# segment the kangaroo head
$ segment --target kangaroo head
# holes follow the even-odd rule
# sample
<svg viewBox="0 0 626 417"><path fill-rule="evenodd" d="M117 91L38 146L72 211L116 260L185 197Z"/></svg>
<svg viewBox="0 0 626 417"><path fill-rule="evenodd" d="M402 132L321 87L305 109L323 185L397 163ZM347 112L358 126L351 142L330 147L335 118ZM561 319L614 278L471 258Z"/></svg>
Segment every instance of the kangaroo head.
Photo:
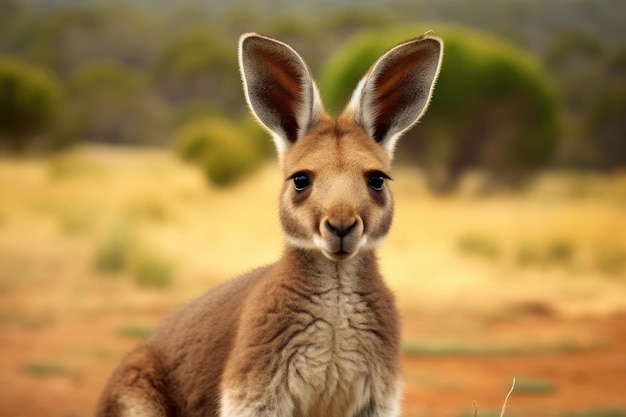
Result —
<svg viewBox="0 0 626 417"><path fill-rule="evenodd" d="M296 247L321 253L332 261L345 261L365 249L374 248L388 233L393 213L393 201L387 183L395 145L400 136L417 122L427 107L441 63L442 43L437 37L425 36L395 46L378 59L357 86L347 107L337 120L333 120L324 110L317 87L304 61L291 47L284 43L258 34L245 34L240 39L239 60L247 103L254 114L271 134L276 146L284 176L280 205L280 219L288 243Z"/></svg>

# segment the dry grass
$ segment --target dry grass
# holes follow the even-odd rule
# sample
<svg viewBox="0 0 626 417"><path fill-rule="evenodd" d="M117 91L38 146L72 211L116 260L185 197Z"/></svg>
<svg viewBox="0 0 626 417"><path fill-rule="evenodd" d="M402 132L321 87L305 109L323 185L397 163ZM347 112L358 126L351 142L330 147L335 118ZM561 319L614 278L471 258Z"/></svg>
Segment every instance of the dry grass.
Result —
<svg viewBox="0 0 626 417"><path fill-rule="evenodd" d="M56 264L58 271L50 286L59 293L74 285L88 285L91 276L116 274L129 279L119 280L149 287L167 287L172 302L188 299L216 283L261 264L272 262L281 254L282 240L276 214L280 175L276 166L269 166L254 177L229 190L214 189L205 183L200 172L182 164L167 152L89 147L48 160L4 160L0 162L0 258L6 261L0 269L1 288L20 286L16 281L43 279L40 267L26 267L30 258L40 265ZM615 290L626 277L626 234L617 231L626 231L626 176L594 178L547 176L524 194L502 194L490 197L474 197L465 193L438 199L428 193L416 172L404 169L395 173L396 218L391 234L379 253L384 271L403 309L456 307L480 310L486 299L503 305L536 296L538 287L542 298L561 309L573 311L584 304L592 286L595 297L605 297L609 309L626 303L625 298L616 296Z"/></svg>
<svg viewBox="0 0 626 417"><path fill-rule="evenodd" d="M152 325L177 306L237 274L275 260L282 251L282 238L277 217L277 204L281 176L276 166L268 166L232 189L213 189L198 171L165 152L88 147L47 160L0 160L0 329L12 329L52 337L60 329L75 329L71 326L97 316L104 333L101 340L117 339L117 343L103 344L74 333L61 336L84 347L28 356L19 372L31 375L84 372L102 361L113 361L152 330ZM397 168L392 185L396 203L396 215L391 233L379 252L381 267L403 310L405 339L421 349L431 340L437 350L452 348L460 352L489 352L500 347L528 346L522 342L532 340L531 350L553 351L566 342L568 347L594 347L604 342L597 335L564 325L561 333L532 326L533 317L589 316L626 309L626 176L582 178L562 176L546 176L527 192L480 197L465 193L439 198L428 193L416 171ZM529 321L522 336L492 329L515 318ZM438 318L431 322L420 317Z"/></svg>

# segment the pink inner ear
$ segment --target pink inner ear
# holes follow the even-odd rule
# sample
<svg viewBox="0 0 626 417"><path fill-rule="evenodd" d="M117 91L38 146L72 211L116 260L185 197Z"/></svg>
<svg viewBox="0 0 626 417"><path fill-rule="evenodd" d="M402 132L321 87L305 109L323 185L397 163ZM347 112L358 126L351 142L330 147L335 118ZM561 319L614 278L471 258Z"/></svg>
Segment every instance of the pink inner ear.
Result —
<svg viewBox="0 0 626 417"><path fill-rule="evenodd" d="M271 108L277 115L280 121L280 126L275 126L284 130L289 141L293 142L297 139L298 131L297 111L302 100L301 81L302 76L300 70L294 66L292 61L279 52L265 48L255 48L251 51L256 61L259 79L256 87L258 92L256 96L266 108Z"/></svg>
<svg viewBox="0 0 626 417"><path fill-rule="evenodd" d="M429 94L430 80L426 81L430 76L428 67L432 64L434 59L438 56L430 44L426 44L422 42L404 46L407 50L398 52L394 55L388 56L376 75L374 82L373 97L371 103L374 109L375 120L374 125L374 138L380 142L384 140L389 130L400 123L400 131L409 126L415 121L421 112L421 108L425 105ZM409 113L411 109L416 109L414 114Z"/></svg>

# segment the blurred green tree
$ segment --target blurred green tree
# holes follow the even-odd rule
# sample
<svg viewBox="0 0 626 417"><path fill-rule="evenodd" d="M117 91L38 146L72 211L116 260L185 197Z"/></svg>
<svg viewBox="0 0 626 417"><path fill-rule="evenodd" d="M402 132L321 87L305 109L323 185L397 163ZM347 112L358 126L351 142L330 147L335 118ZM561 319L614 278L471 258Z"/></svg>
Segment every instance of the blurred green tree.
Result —
<svg viewBox="0 0 626 417"><path fill-rule="evenodd" d="M12 26L21 19L24 6L19 0L4 0L0 2L0 51L1 51L7 48L6 42L8 37L12 30Z"/></svg>
<svg viewBox="0 0 626 417"><path fill-rule="evenodd" d="M166 140L165 128L167 124L167 107L158 96L150 90L146 74L113 61L99 61L83 66L67 80L68 107L66 113L66 125L70 130L64 134L91 141L125 144L159 144Z"/></svg>
<svg viewBox="0 0 626 417"><path fill-rule="evenodd" d="M187 30L172 40L164 47L156 61L154 69L154 78L157 90L173 104L182 104L199 100L214 102L226 111L232 112L241 110L243 102L240 96L232 93L240 88L240 78L237 66L236 49L234 45L228 45L219 37L204 29L193 28Z"/></svg>
<svg viewBox="0 0 626 417"><path fill-rule="evenodd" d="M491 178L510 183L525 178L528 174L550 162L560 134L559 100L554 88L537 63L527 54L513 46L485 34L458 27L445 26L437 29L435 33L444 39L445 48L442 68L430 107L419 126L408 133L400 143L397 155L398 159L405 162L419 163L425 171L433 189L443 191L452 190L467 171L476 169L492 174ZM391 45L423 33L424 29L414 26L362 34L351 39L329 60L321 79L321 88L330 111L339 111L360 79L377 57Z"/></svg>
<svg viewBox="0 0 626 417"><path fill-rule="evenodd" d="M11 151L23 151L32 146L45 147L40 139L44 138L53 126L55 117L61 104L61 90L57 80L53 76L42 70L31 66L16 59L5 57L0 59L0 149Z"/></svg>
<svg viewBox="0 0 626 417"><path fill-rule="evenodd" d="M574 114L583 114L588 112L593 103L595 98L593 89L588 88L589 83L597 83L602 65L598 65L605 51L599 38L595 35L580 29L569 29L558 34L552 41L545 55L545 61L548 68L555 77L561 89L566 106Z"/></svg>
<svg viewBox="0 0 626 417"><path fill-rule="evenodd" d="M620 81L616 81L600 95L594 107L587 117L586 138L586 148L590 151L586 161L596 168L609 169L617 169L626 167L626 76Z"/></svg>
<svg viewBox="0 0 626 417"><path fill-rule="evenodd" d="M626 48L622 45L611 48L595 33L590 33L582 29L570 29L559 34L553 41L546 55L546 62L550 71L554 74L564 98L568 115L567 135L573 139L563 143L567 145L560 151L562 162L569 166L599 169L613 169L626 166L626 127L624 110L626 106Z"/></svg>
<svg viewBox="0 0 626 417"><path fill-rule="evenodd" d="M7 49L12 53L21 55L27 60L49 69L63 76L70 74L85 64L94 60L112 59L136 68L148 68L152 62L160 44L159 29L158 23L147 15L136 10L118 5L74 6L57 8L47 13L36 14L32 13L24 17L13 25L5 41Z"/></svg>

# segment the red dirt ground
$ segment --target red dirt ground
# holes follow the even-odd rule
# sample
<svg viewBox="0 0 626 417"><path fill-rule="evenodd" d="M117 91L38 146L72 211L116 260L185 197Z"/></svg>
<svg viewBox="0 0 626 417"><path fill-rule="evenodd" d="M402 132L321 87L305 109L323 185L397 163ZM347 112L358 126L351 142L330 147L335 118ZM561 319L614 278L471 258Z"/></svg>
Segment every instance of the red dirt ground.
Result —
<svg viewBox="0 0 626 417"><path fill-rule="evenodd" d="M531 389L527 383L517 387L509 399L506 416L561 416L572 411L607 409L626 411L626 314L614 314L604 317L567 319L550 317L521 318L500 326L499 331L514 331L521 335L532 328L533 333L542 326L546 331L574 325L579 331L597 335L596 340L603 340L602 344L584 349L550 349L543 351L519 353L493 352L489 353L415 354L405 357L403 364L405 387L404 416L456 417L462 415L472 415L472 400L478 403L478 417L497 416L514 377L529 377L553 384L553 389ZM2 324L0 336L0 416L16 417L21 416L75 417L92 415L100 390L121 355L139 342L137 338L120 336L119 327L128 322L128 318L120 314L99 314L90 316L57 318L52 326L42 329L27 329L22 326ZM159 321L166 311L145 312L143 319ZM32 369L38 364L61 364L63 368Z"/></svg>

